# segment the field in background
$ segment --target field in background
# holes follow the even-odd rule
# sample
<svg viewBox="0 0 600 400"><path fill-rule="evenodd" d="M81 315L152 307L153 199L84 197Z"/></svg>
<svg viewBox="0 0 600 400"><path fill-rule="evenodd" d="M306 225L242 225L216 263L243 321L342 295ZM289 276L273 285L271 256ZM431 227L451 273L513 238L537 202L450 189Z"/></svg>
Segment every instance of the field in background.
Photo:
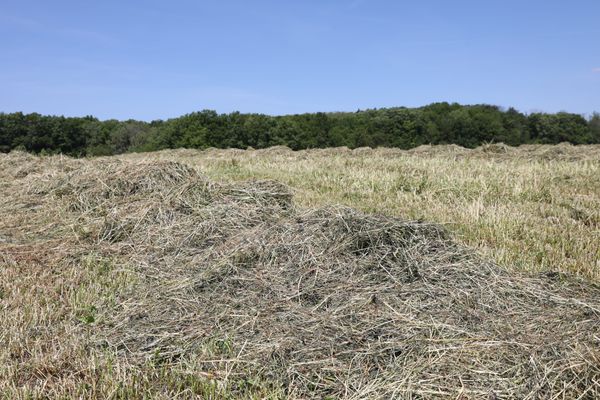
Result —
<svg viewBox="0 0 600 400"><path fill-rule="evenodd" d="M364 211L398 216L407 219L420 219L446 225L459 241L475 248L505 267L525 271L558 271L569 272L595 280L600 279L600 146L574 146L562 144L557 146L541 145L528 145L515 148L502 145L491 145L472 150L456 146L424 146L408 151L389 149L338 149L310 150L293 152L284 147L250 151L234 150L171 150L122 156L129 159L162 159L183 162L198 167L215 180L275 179L295 188L295 200L300 207L310 207L328 204L344 204Z"/></svg>
<svg viewBox="0 0 600 400"><path fill-rule="evenodd" d="M0 157L0 399L83 398L141 399L318 398L585 398L600 393L600 189L600 146L486 146L472 151L456 146L423 146L413 150L344 148L293 152L281 146L263 150L174 150L89 159L35 156L17 152ZM328 205L341 204L381 216L374 216ZM436 223L446 226L450 240L438 231ZM577 275L576 280L554 271Z"/></svg>

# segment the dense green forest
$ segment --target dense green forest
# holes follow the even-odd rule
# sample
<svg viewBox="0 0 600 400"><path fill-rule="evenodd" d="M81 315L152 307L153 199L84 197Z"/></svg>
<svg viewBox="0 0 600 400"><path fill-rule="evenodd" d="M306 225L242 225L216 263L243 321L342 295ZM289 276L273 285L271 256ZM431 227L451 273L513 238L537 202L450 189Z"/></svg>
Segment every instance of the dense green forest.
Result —
<svg viewBox="0 0 600 400"><path fill-rule="evenodd" d="M170 148L204 148L208 147L229 148L261 148L277 145L285 145L295 149L347 146L353 148L364 146L411 148L423 144L457 144L468 148L491 142L502 142L512 145L531 143L553 144L566 141L576 144L600 143L600 114L595 113L589 120L578 114L562 112L553 114L541 113L523 114L512 108L506 109L490 105L464 105L444 103L435 103L421 108L387 108L351 112L319 113L279 116L239 113L221 114L208 110L188 114L174 119L145 122L133 120L122 121L112 120L101 121L91 116L80 118L17 113L0 113L0 151L5 152L16 149L39 153L61 153L77 156L109 155L135 151L149 151Z"/></svg>

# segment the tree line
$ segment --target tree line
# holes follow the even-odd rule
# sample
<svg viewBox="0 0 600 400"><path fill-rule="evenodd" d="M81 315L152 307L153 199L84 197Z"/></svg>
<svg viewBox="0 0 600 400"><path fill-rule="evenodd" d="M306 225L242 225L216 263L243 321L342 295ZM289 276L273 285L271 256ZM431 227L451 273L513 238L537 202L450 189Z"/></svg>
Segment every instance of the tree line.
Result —
<svg viewBox="0 0 600 400"><path fill-rule="evenodd" d="M513 146L532 143L551 144L566 142L577 144L600 143L600 114L596 113L587 119L580 115L566 112L524 114L512 108L505 109L491 105L464 105L444 103L435 103L424 107L410 108L405 107L361 110L355 112L313 113L279 116L270 116L262 114L244 114L237 112L222 114L209 110L190 113L177 118L147 122L132 120L100 120L92 116L82 117L47 116L38 114L0 113L0 153L20 149L35 153L60 153L76 156L94 156L177 148L261 148L282 144L296 150L300 149L345 146L352 148L365 146L411 148L424 144L455 144L471 148L487 143L502 142Z"/></svg>

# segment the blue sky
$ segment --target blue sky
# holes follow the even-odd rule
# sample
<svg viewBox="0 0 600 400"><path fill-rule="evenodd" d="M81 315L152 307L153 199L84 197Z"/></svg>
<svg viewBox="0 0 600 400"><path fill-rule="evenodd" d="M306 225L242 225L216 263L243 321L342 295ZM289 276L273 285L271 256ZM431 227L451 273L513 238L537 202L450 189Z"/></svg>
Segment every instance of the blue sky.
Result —
<svg viewBox="0 0 600 400"><path fill-rule="evenodd" d="M73 116L94 115L103 118L163 119L202 109L283 114L319 111L353 111L372 107L419 106L433 102L488 103L515 107L524 112L562 110L587 114L600 109L600 0L410 1L364 0L230 1L113 1L58 1L0 0L0 112L22 111Z"/></svg>

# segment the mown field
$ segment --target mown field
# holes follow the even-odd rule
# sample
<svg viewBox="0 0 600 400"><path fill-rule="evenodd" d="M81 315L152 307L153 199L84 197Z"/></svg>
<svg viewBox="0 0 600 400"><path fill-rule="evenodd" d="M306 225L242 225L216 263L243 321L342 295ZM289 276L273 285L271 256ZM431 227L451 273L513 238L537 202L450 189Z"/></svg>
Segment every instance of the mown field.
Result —
<svg viewBox="0 0 600 400"><path fill-rule="evenodd" d="M342 204L365 211L439 223L447 226L458 240L478 250L507 268L528 271L554 270L573 273L594 280L600 279L600 146L533 145L516 148L499 145L473 150L452 146L421 147L410 151L358 149L354 151L335 149L292 152L282 148L253 151L226 150L192 151L169 151L124 156L133 159L159 159L181 161L198 167L212 179L233 181L262 178L274 179L293 187L296 203L301 207L311 207L329 204Z"/></svg>
<svg viewBox="0 0 600 400"><path fill-rule="evenodd" d="M486 146L473 150L452 146L423 146L412 150L343 148L292 152L283 146L261 150L172 150L98 158L38 157L20 152L0 155L0 399L59 398L330 398L593 399L600 393L600 146Z"/></svg>

